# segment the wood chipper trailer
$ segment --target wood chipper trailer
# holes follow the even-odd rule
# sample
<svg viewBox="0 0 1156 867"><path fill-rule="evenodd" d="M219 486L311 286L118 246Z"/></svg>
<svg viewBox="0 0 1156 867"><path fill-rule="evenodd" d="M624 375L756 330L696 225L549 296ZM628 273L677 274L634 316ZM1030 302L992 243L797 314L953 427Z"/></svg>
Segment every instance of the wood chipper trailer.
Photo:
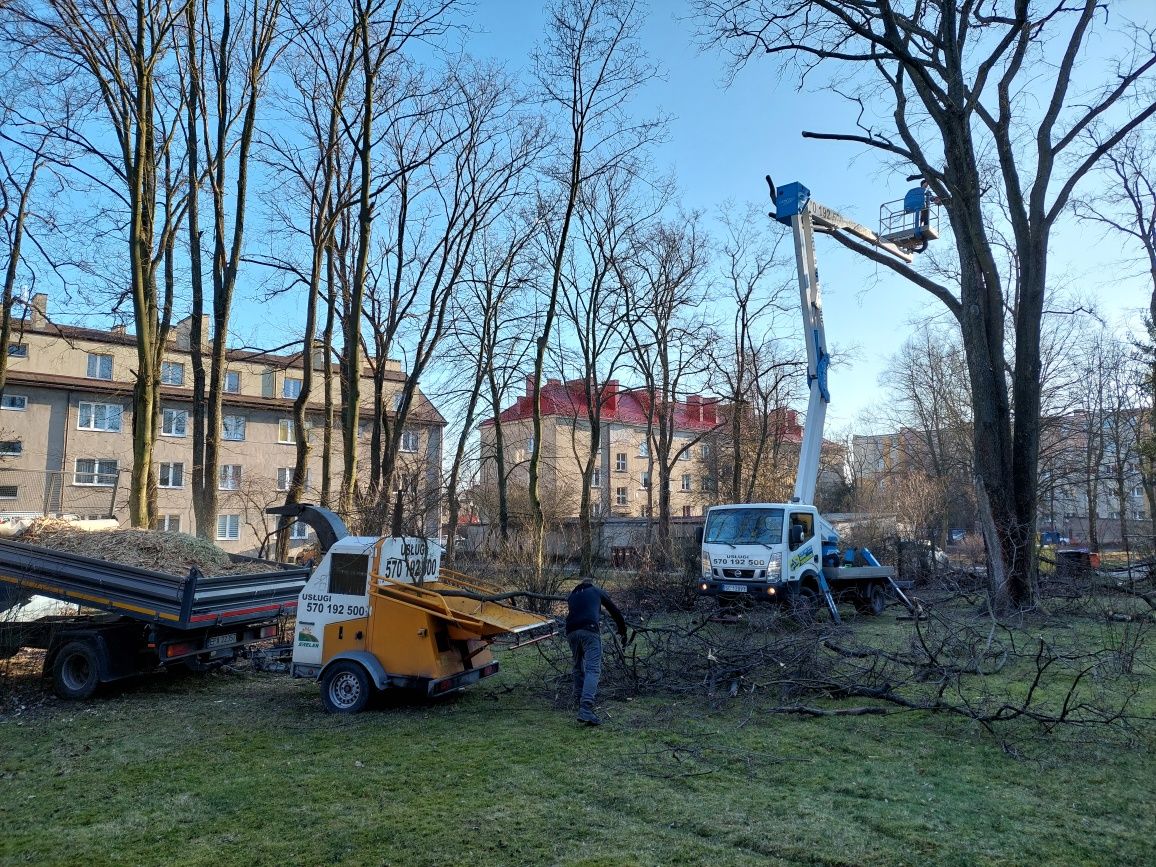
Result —
<svg viewBox="0 0 1156 867"><path fill-rule="evenodd" d="M320 680L322 704L329 712L352 713L362 710L374 695L388 689L402 688L441 697L497 673L500 668L489 647L498 637L511 637L515 645L527 644L555 633L555 621L487 598L499 595L501 589L441 568L441 546L417 536L359 537L344 535L344 526L334 514L309 507L279 507L275 512L312 524L324 553L299 598L291 671L293 676ZM312 519L323 518L329 526L320 528Z"/></svg>

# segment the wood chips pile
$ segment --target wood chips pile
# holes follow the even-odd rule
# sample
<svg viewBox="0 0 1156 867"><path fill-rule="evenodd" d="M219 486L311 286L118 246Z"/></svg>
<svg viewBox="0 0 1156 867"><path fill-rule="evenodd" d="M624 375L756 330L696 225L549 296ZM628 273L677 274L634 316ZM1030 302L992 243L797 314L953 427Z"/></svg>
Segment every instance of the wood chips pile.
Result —
<svg viewBox="0 0 1156 867"><path fill-rule="evenodd" d="M277 571L277 564L248 560L237 563L225 552L208 541L188 534L137 529L122 529L103 531L89 531L78 529L67 521L45 518L36 521L19 536L18 541L56 550L179 576L187 575L191 567L196 567L205 575L238 574Z"/></svg>

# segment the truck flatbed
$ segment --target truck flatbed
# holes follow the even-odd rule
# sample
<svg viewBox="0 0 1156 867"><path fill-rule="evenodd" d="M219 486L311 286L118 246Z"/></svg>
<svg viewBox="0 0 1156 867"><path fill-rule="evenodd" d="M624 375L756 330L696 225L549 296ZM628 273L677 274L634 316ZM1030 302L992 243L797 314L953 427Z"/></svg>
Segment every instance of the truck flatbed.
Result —
<svg viewBox="0 0 1156 867"><path fill-rule="evenodd" d="M144 621L160 623L177 630L195 630L209 626L235 624L295 613L299 594L308 577L309 568L285 565L279 570L206 576L194 568L184 577L7 540L0 540L0 582L21 590ZM233 555L238 564L258 561Z"/></svg>

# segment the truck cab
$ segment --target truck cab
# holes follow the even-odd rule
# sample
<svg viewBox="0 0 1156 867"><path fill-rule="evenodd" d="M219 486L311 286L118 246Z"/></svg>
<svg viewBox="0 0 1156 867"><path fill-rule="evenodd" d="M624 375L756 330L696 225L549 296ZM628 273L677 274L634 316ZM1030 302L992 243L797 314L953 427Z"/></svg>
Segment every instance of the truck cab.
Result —
<svg viewBox="0 0 1156 867"><path fill-rule="evenodd" d="M838 565L838 536L814 506L795 503L763 503L759 504L731 504L712 507L708 510L702 536L700 593L711 595L756 596L776 601L786 601L804 588L819 590L819 576L824 565Z"/></svg>

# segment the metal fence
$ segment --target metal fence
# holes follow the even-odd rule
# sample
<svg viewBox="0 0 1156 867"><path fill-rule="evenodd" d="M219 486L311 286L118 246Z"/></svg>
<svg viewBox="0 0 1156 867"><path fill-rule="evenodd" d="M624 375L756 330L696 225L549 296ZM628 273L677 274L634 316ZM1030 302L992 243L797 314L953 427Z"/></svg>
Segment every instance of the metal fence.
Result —
<svg viewBox="0 0 1156 867"><path fill-rule="evenodd" d="M121 489L125 474L124 470L105 470L99 467L91 472L57 471L42 471L7 468L0 468L0 516L16 517L51 516L75 516L91 519L115 517L118 497L125 493Z"/></svg>

